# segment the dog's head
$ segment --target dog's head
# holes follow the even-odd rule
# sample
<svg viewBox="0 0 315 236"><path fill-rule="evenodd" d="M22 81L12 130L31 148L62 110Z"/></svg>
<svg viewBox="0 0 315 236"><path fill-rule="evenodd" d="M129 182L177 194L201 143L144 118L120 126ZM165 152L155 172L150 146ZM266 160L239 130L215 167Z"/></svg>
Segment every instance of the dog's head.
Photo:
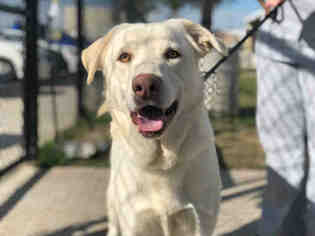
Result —
<svg viewBox="0 0 315 236"><path fill-rule="evenodd" d="M102 70L106 80L106 104L101 107L100 114L105 111L105 106L109 111L118 110L127 116L127 121L135 126L144 137L160 137L171 123L176 121L176 117L179 113L192 111L193 107L202 103L202 82L200 78L198 63L200 57L204 55L214 48L219 52L223 52L223 47L210 32L198 24L182 19L173 19L161 23L139 24L124 24L116 26L106 35L99 39L82 52L82 61L85 68L88 72L88 83L92 83L96 70Z"/></svg>

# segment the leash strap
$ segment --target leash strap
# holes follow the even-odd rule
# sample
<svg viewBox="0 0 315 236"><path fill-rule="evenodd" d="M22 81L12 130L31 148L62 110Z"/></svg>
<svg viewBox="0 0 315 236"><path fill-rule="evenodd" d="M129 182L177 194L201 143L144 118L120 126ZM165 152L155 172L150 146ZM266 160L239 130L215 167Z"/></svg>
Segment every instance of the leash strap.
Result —
<svg viewBox="0 0 315 236"><path fill-rule="evenodd" d="M266 20L275 16L279 7L283 5L286 0L285 0L281 2L275 7L256 25L250 30L247 33L236 45L228 50L228 54L227 55L222 57L209 71L204 74L204 81L206 81L210 76L211 75L215 73L219 66L225 62L229 57L243 45L246 40L256 32L257 32L262 25L266 22Z"/></svg>

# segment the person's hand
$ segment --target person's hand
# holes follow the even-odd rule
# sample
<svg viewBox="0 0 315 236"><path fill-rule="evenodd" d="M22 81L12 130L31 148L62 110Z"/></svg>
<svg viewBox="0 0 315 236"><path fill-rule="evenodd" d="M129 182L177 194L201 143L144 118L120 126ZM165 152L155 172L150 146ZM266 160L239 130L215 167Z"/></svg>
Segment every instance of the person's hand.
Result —
<svg viewBox="0 0 315 236"><path fill-rule="evenodd" d="M283 2L285 0L268 0L266 1L262 0L258 0L261 5L265 10L266 14L269 14L271 10L279 4Z"/></svg>

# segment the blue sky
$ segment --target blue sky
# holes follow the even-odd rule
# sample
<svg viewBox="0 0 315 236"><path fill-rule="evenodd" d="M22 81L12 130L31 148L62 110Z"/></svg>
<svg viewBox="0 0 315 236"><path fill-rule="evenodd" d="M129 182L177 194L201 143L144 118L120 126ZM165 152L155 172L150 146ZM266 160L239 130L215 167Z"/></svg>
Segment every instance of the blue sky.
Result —
<svg viewBox="0 0 315 236"><path fill-rule="evenodd" d="M214 16L214 27L217 28L240 28L245 26L244 19L244 17L248 15L252 12L256 10L261 8L257 0L225 0L216 10Z"/></svg>
<svg viewBox="0 0 315 236"><path fill-rule="evenodd" d="M213 20L214 28L225 29L236 29L245 27L244 18L252 12L256 10L261 8L257 0L224 0L222 4L221 4L216 8L214 13ZM199 23L200 21L200 14L199 9L193 8L190 6L184 6L179 13L179 17L183 17L188 18L193 21ZM150 19L155 20L160 20L164 19L168 17L170 13L167 9L161 9L152 14Z"/></svg>
<svg viewBox="0 0 315 236"><path fill-rule="evenodd" d="M223 29L232 29L243 28L245 25L244 21L244 17L248 15L255 10L261 8L256 0L224 0L222 4L218 6L214 13L214 28ZM186 6L181 9L179 16L184 17L198 23L200 20L200 16L199 9L193 8L190 6ZM150 19L155 20L160 20L169 17L169 12L165 9L159 9L151 15ZM0 27L12 23L12 17L7 15L0 12L0 21L1 19ZM22 0L0 0L1 2L15 5L16 4L21 4ZM39 0L43 3L48 1ZM90 0L86 0L87 2Z"/></svg>

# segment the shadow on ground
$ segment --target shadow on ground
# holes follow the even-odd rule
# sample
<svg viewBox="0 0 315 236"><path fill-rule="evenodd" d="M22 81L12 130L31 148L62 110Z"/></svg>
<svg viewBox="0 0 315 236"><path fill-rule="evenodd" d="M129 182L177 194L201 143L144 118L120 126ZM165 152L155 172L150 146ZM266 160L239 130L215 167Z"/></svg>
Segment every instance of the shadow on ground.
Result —
<svg viewBox="0 0 315 236"><path fill-rule="evenodd" d="M261 182L266 178L258 176L241 181L235 181L233 178L233 174L228 170L221 170L221 177L222 179L223 191L228 190L223 195L221 200L221 204L229 203L235 199L242 198L246 199L248 194L250 200L258 199L256 206L257 208L261 208L262 200L262 195L266 187L265 183L256 185L255 183ZM229 232L225 232L218 235L221 236L256 236L258 228L259 219L255 218L255 219L249 215L247 216L237 215L237 212L230 212L226 209L223 215L234 215L240 222L240 226ZM244 200L244 205L240 208L246 208L246 200ZM228 191L233 188L240 190L238 191ZM239 214L244 214L245 211L241 210ZM228 222L225 223L229 224Z"/></svg>
<svg viewBox="0 0 315 236"><path fill-rule="evenodd" d="M38 233L32 236L72 236L76 235L93 236L103 236L107 235L107 229L105 225L103 224L107 222L107 218L103 216L103 218L96 220L91 221L80 224L71 225L53 232L44 232ZM99 225L100 223L102 227L97 227L94 231L93 229L94 227Z"/></svg>
<svg viewBox="0 0 315 236"><path fill-rule="evenodd" d="M17 144L22 143L23 137L21 133L21 135L5 134L0 134L0 150Z"/></svg>
<svg viewBox="0 0 315 236"><path fill-rule="evenodd" d="M265 186L259 186L257 187L256 187L242 191L243 192L239 192L225 196L223 196L221 200L223 203L223 201L232 200L234 198L242 197L242 196L253 193L258 192L262 192L265 188Z"/></svg>
<svg viewBox="0 0 315 236"><path fill-rule="evenodd" d="M33 188L35 184L36 184L47 174L49 170L47 169L39 169L34 175L21 186L15 190L15 191L4 203L0 205L0 221L7 215L8 215L11 210L21 201L26 194L28 192Z"/></svg>
<svg viewBox="0 0 315 236"><path fill-rule="evenodd" d="M257 220L245 225L234 231L224 234L220 235L223 236L255 236L257 232L258 221Z"/></svg>

